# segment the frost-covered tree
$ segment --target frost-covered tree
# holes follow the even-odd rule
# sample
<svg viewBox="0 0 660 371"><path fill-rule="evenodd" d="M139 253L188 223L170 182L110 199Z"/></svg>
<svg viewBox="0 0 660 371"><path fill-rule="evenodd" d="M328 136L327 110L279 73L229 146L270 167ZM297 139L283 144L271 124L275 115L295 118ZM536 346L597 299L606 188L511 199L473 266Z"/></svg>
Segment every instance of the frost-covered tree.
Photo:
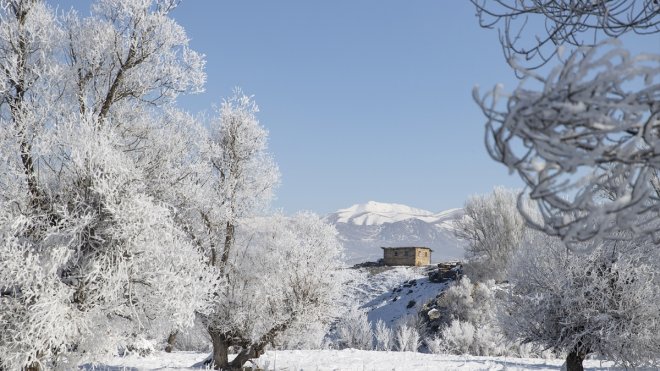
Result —
<svg viewBox="0 0 660 371"><path fill-rule="evenodd" d="M90 357L113 350L116 346L129 341L134 333L149 336L163 336L164 329L149 325L157 319L172 327L191 325L195 311L203 311L210 288L207 284L215 279L194 247L176 225L167 206L157 202L143 191L144 185L139 171L123 152L115 150L113 143L118 139L111 130L98 130L94 120L86 123L78 122L60 127L52 145L59 150L49 153L49 163L61 162L63 167L45 190L53 196L47 216L24 215L15 204L7 203L2 212L3 226L0 283L3 289L1 320L3 328L0 344L1 361L11 368L64 362L70 349Z"/></svg>
<svg viewBox="0 0 660 371"><path fill-rule="evenodd" d="M577 257L557 238L552 238L538 232L528 237L528 248L519 250L513 261L510 276L510 292L499 318L505 333L510 339L521 342L536 343L567 355L566 362L568 370L581 370L583 361L588 354L596 354L626 366L655 365L660 361L660 282L657 274L659 263L657 247L644 242L617 241L586 249L592 252Z"/></svg>
<svg viewBox="0 0 660 371"><path fill-rule="evenodd" d="M219 297L216 312L208 320L208 328L213 344L213 361L215 369L238 370L248 359L260 356L268 346L291 330L301 334L300 328L320 323L328 325L336 314L338 301L342 288L342 277L340 256L341 250L334 228L324 223L317 215L301 213L289 218L279 215L239 220L235 230L233 246L227 257L224 272L228 285L217 293ZM230 363L228 357L230 346L238 350L237 356Z"/></svg>
<svg viewBox="0 0 660 371"><path fill-rule="evenodd" d="M180 0L99 0L92 5L92 17L81 18L73 11L65 16L67 61L71 68L75 84L71 93L76 98L80 111L90 112L101 120L107 119L115 126L126 125L128 120L121 119L135 111L135 103L139 106L150 105L160 106L174 101L178 95L184 92L197 92L202 90L206 75L203 70L204 62L202 56L189 48L185 30L168 15L178 4Z"/></svg>
<svg viewBox="0 0 660 371"><path fill-rule="evenodd" d="M500 41L506 59L510 61L516 56L522 56L531 68L537 68L547 63L556 55L558 46L592 46L601 36L610 37L618 37L630 31L640 34L652 34L660 31L660 9L656 0L577 1L567 0L470 0L476 7L480 25L485 28L498 27Z"/></svg>
<svg viewBox="0 0 660 371"><path fill-rule="evenodd" d="M496 187L491 194L471 196L464 204L464 217L457 220L455 232L458 237L466 241L465 254L467 261L465 265L465 271L472 279L484 281L490 279L501 280L505 278L509 260L513 252L519 248L524 234L527 228L524 219L518 211L517 205L520 201L526 209L531 209L530 201L522 197L518 202L518 192L500 187Z"/></svg>
<svg viewBox="0 0 660 371"><path fill-rule="evenodd" d="M236 89L233 96L222 103L219 118L211 123L210 139L205 155L212 167L213 179L212 187L216 201L212 210L205 211L203 217L210 235L221 237L221 241L214 242L210 248L212 265L224 266L228 262L234 239L234 232L236 225L241 218L249 217L262 212L272 198L274 189L279 182L279 171L267 149L268 132L260 124L256 116L258 107L252 98L243 94L240 89Z"/></svg>
<svg viewBox="0 0 660 371"><path fill-rule="evenodd" d="M42 193L39 187L37 164L38 159L33 150L47 123L52 122L55 113L60 111L60 90L63 84L63 68L56 60L57 53L61 51L59 40L63 31L59 26L52 11L40 1L1 1L0 10L0 115L3 145L5 151L3 165L6 175L2 177L4 200L16 199L26 202L21 204L22 209L42 206Z"/></svg>
<svg viewBox="0 0 660 371"><path fill-rule="evenodd" d="M488 2L474 1L483 26L492 26L501 21L505 23L500 38L507 57L517 54L541 61L531 68L544 64L556 55L560 65L544 76L525 68L514 58L508 59L517 75L523 79L517 89L506 95L499 86L481 98L475 88L474 96L487 118L487 148L491 156L518 174L527 186L525 193L538 204L539 217L519 208L529 225L546 233L529 233L531 247L521 249L511 268L512 295L504 323L510 337L516 341L535 342L568 354L568 369L581 369L582 360L588 353L596 353L628 365L658 361L657 325L660 314L657 305L657 255L660 185L658 174L659 85L660 57L657 53L632 56L615 40L599 42L601 34L616 37L628 31L651 34L659 32L660 10L655 1L574 2L564 1L498 1ZM539 26L527 23L529 14L541 17L545 26L540 37L531 37L531 47L519 46L525 38L521 30ZM584 46L567 53L556 45ZM521 29L511 26L521 20Z"/></svg>
<svg viewBox="0 0 660 371"><path fill-rule="evenodd" d="M529 197L538 202L542 220L536 221L521 209L528 222L549 234L559 236L566 242L571 243L597 238L622 238L621 232L627 232L628 237L646 235L657 242L659 237L660 188L658 156L660 124L659 107L660 77L660 56L648 54L632 56L615 41L609 41L596 48L578 50L545 78L522 68L517 70L526 77L514 92L507 95L498 88L481 99L475 89L475 96L487 118L487 148L492 157L516 172L526 184ZM534 82L539 88L527 87Z"/></svg>
<svg viewBox="0 0 660 371"><path fill-rule="evenodd" d="M75 366L75 355L92 358L143 337L160 337L172 328L191 325L195 312L207 312L210 292L220 277L203 260L203 256L176 220L177 211L155 191L173 179L150 170L154 168L165 169L164 157L156 156L166 103L172 103L181 92L198 90L203 80L201 57L188 49L184 31L166 15L176 2L130 0L97 2L88 18L81 19L73 12L60 19L41 0L3 1L0 10L0 143L0 260L0 366L9 369L33 369Z"/></svg>

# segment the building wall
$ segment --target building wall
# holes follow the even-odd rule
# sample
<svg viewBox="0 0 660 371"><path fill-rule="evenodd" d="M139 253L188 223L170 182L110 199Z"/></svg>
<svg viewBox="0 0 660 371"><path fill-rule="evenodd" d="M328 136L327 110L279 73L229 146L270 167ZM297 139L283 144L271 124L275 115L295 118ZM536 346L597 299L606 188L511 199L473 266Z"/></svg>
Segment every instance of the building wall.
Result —
<svg viewBox="0 0 660 371"><path fill-rule="evenodd" d="M401 248L390 248L384 249L384 261L386 265L406 265L410 266L417 265L426 265L430 264L430 258L431 250L422 248L403 247Z"/></svg>
<svg viewBox="0 0 660 371"><path fill-rule="evenodd" d="M419 266L424 265L429 265L431 260L431 253L430 249L425 249L417 248L415 252L416 259L415 264L415 265Z"/></svg>

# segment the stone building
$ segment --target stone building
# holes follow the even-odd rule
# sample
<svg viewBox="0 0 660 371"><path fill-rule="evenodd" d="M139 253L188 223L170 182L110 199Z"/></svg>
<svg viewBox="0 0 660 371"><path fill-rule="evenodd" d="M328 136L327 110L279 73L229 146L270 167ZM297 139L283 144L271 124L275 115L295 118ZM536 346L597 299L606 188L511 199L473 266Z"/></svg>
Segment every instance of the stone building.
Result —
<svg viewBox="0 0 660 371"><path fill-rule="evenodd" d="M386 265L394 266L395 265L416 266L429 265L431 261L431 256L432 250L427 247L382 247L384 254L383 260Z"/></svg>

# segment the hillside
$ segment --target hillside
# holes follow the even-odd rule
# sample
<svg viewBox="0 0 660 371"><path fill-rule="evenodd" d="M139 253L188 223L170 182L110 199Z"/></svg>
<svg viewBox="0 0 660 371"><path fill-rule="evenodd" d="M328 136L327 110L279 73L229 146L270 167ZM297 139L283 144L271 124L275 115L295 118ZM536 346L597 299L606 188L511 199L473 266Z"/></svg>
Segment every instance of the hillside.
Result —
<svg viewBox="0 0 660 371"><path fill-rule="evenodd" d="M378 319L382 320L391 327L402 318L416 314L424 303L434 298L445 288L447 284L430 282L428 276L429 267L395 267L376 274L363 274L364 280L353 288L353 297L349 298L351 304L356 304L367 312L369 321L374 325Z"/></svg>
<svg viewBox="0 0 660 371"><path fill-rule="evenodd" d="M463 215L462 209L452 209L437 213L410 207L405 205L382 203L371 201L364 204L357 204L328 215L325 220L336 227L346 251L346 263L351 264L382 258L381 246L427 246L434 250L432 257L432 262L436 262L459 259L463 258L463 251L462 242L454 236L454 221Z"/></svg>

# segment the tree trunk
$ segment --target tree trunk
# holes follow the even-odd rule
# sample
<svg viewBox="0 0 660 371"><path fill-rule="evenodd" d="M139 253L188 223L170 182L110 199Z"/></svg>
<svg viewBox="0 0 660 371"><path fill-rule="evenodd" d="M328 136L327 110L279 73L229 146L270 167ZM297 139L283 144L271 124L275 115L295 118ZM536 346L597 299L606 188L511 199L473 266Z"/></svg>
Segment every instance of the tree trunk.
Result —
<svg viewBox="0 0 660 371"><path fill-rule="evenodd" d="M229 347L230 345L225 336L209 329L209 333L211 337L213 347L212 362L214 369L219 370L223 370L227 371L231 370L230 368L230 364L228 360Z"/></svg>
<svg viewBox="0 0 660 371"><path fill-rule="evenodd" d="M262 349L251 346L245 349L242 349L239 353L233 360L230 364L230 369L228 370L235 371L240 371L243 369L243 365L249 361L250 359L254 359L260 357L264 353Z"/></svg>
<svg viewBox="0 0 660 371"><path fill-rule="evenodd" d="M28 189L32 206L37 206L39 202L39 194L37 182L29 139L28 129L25 122L25 110L24 106L25 96L28 91L28 84L25 80L28 67L28 39L27 32L23 30L29 11L29 6L25 8L16 8L16 17L19 28L17 57L18 77L15 82L12 78L9 82L15 91L14 96L9 98L9 106L17 133L20 144L20 154L21 160L28 185Z"/></svg>
<svg viewBox="0 0 660 371"><path fill-rule="evenodd" d="M586 354L574 348L567 356L566 361L567 371L584 371L583 364Z"/></svg>
<svg viewBox="0 0 660 371"><path fill-rule="evenodd" d="M170 333L167 339L167 344L165 348L165 352L170 353L171 353L174 347L175 341L176 343L176 338L178 334L178 331L174 331Z"/></svg>
<svg viewBox="0 0 660 371"><path fill-rule="evenodd" d="M227 222L226 224L224 248L221 260L223 267L225 266L228 260L230 251L232 247L234 240L234 233L235 229L233 224L231 222Z"/></svg>

